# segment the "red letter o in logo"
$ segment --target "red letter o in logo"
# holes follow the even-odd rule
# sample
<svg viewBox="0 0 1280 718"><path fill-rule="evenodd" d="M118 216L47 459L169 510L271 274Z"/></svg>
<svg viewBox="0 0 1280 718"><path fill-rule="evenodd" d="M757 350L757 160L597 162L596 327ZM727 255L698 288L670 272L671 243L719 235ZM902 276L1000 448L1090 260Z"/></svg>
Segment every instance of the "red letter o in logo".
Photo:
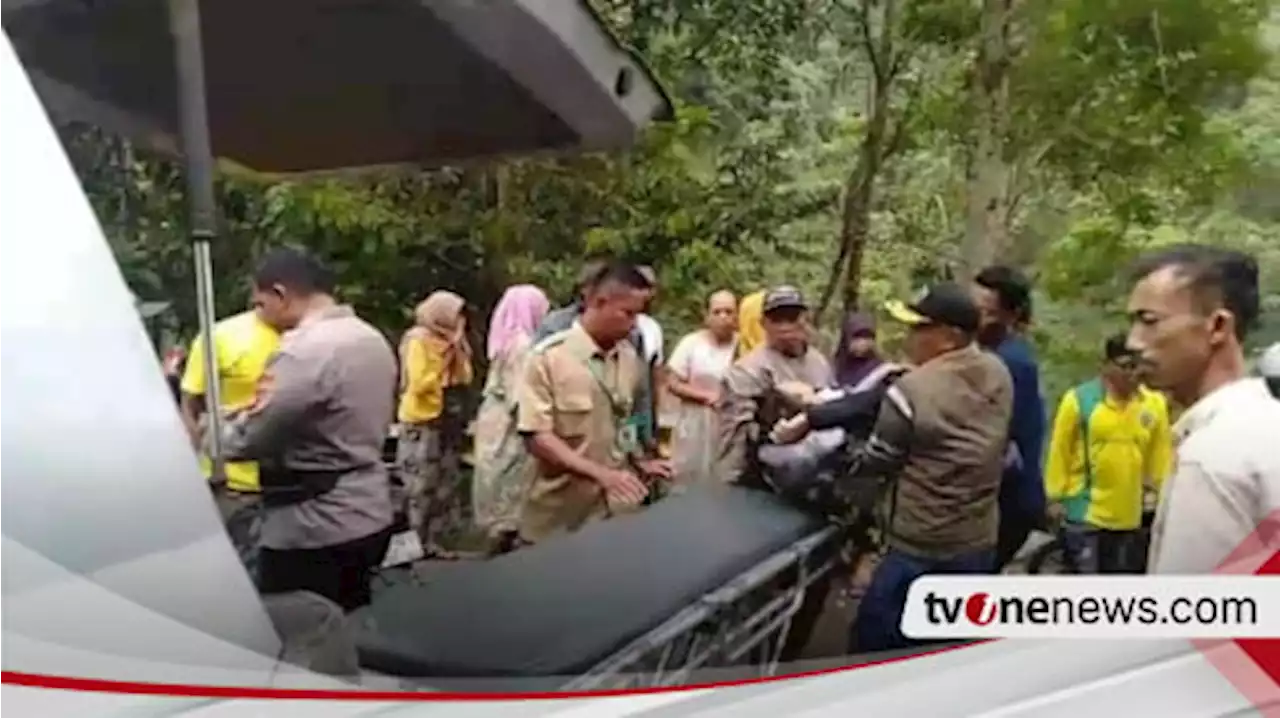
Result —
<svg viewBox="0 0 1280 718"><path fill-rule="evenodd" d="M973 623L980 626L989 625L995 618L995 604L986 592L972 594L965 602L964 608L966 617Z"/></svg>

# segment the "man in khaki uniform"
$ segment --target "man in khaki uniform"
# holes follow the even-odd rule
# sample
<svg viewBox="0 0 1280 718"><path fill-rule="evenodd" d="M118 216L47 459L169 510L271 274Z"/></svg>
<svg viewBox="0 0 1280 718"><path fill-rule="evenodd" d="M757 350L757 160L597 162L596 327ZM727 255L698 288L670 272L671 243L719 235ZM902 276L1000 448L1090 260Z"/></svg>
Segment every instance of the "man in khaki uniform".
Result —
<svg viewBox="0 0 1280 718"><path fill-rule="evenodd" d="M390 541L393 512L389 479L381 456L394 405L397 371L394 352L381 334L332 297L334 281L328 270L300 251L275 250L264 259L254 278L254 303L264 320L286 333L260 384L255 403L227 426L225 447L228 460L258 460L265 512L261 535L260 590L265 594L311 591L331 600L349 612L369 602L372 569L380 563Z"/></svg>
<svg viewBox="0 0 1280 718"><path fill-rule="evenodd" d="M636 509L650 492L646 482L671 476L668 462L645 457L635 407L642 389L645 367L628 338L638 314L642 312L652 287L640 271L626 264L606 269L587 294L583 313L569 329L551 335L535 346L518 394L517 427L532 454L534 477L521 515L520 538L529 544L560 533L575 531L590 521Z"/></svg>

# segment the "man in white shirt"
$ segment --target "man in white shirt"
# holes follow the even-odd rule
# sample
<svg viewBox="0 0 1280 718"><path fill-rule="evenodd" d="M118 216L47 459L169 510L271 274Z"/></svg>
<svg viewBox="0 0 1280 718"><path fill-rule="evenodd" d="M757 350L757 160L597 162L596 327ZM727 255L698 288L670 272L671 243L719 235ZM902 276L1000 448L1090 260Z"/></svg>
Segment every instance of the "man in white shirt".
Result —
<svg viewBox="0 0 1280 718"><path fill-rule="evenodd" d="M636 327L642 336L645 350L644 360L648 363L655 364L661 364L663 360L664 337L661 325L648 314L639 314L636 319Z"/></svg>
<svg viewBox="0 0 1280 718"><path fill-rule="evenodd" d="M1151 573L1187 574L1204 573L1266 556L1280 544L1280 454L1275 445L1280 436L1280 401L1271 395L1262 379L1248 377L1242 343L1259 316L1258 267L1253 257L1199 244L1164 249L1140 261L1127 308L1131 323L1129 347L1140 353L1149 387L1167 392L1185 411L1173 428L1177 456L1175 474L1165 482L1154 526L1149 565Z"/></svg>

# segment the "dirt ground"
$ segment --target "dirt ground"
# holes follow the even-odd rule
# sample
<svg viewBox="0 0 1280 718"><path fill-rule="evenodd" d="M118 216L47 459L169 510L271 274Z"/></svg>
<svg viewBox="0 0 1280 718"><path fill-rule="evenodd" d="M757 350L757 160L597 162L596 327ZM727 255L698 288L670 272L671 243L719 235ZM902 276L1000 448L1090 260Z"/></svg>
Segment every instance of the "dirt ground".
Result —
<svg viewBox="0 0 1280 718"><path fill-rule="evenodd" d="M836 658L846 655L847 651L849 629L857 608L857 601L846 598L842 591L832 590L829 594L825 603L824 609L815 626L806 647L799 657L801 661Z"/></svg>

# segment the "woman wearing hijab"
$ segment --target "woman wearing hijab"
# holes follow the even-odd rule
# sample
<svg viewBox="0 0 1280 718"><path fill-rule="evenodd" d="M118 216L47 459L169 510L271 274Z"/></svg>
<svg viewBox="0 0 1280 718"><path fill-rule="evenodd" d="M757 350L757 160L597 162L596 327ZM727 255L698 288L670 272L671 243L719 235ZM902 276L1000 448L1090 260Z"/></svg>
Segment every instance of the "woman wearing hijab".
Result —
<svg viewBox="0 0 1280 718"><path fill-rule="evenodd" d="M765 343L765 335L763 323L763 306L765 291L761 290L748 295L742 299L738 310L739 322L737 354L739 358L745 356Z"/></svg>
<svg viewBox="0 0 1280 718"><path fill-rule="evenodd" d="M843 323L833 362L838 386L845 387L854 387L871 372L883 363L876 350L876 328L873 320L867 315L855 312L847 314Z"/></svg>
<svg viewBox="0 0 1280 718"><path fill-rule="evenodd" d="M471 350L466 338L465 299L451 292L436 291L415 309L415 325L405 334L400 346L402 374L398 419L401 425L398 461L407 487L410 525L418 533L427 557L449 558L441 543L460 531L464 520L460 481L460 453L463 435L461 400L473 377Z"/></svg>
<svg viewBox="0 0 1280 718"><path fill-rule="evenodd" d="M521 377L538 328L550 309L548 298L539 287L525 284L509 287L496 306L490 322L487 346L489 369L477 418L475 440L475 470L472 486L473 515L476 523L489 536L491 553L502 553L515 547L518 515L525 488L526 468L529 456L514 429L516 386Z"/></svg>
<svg viewBox="0 0 1280 718"><path fill-rule="evenodd" d="M709 299L703 328L687 335L679 341L668 363L668 385L672 394L680 400L674 431L673 453L675 482L682 487L710 481L713 475L712 469L713 453L710 449L718 436L717 409L723 380L734 359L737 304L734 295L727 291L717 291Z"/></svg>

